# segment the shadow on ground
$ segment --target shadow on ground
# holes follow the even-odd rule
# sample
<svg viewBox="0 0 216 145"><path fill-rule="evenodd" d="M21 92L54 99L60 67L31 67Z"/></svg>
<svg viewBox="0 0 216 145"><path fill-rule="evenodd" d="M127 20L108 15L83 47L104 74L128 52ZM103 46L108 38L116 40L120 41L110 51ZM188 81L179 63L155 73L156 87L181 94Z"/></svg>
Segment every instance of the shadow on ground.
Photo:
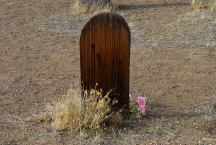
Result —
<svg viewBox="0 0 216 145"><path fill-rule="evenodd" d="M176 3L170 3L154 4L143 4L139 5L129 4L125 4L121 5L121 4L116 6L117 10L127 10L142 9L147 9L154 8L169 7L176 7L185 6L189 6L190 4L186 2L178 2Z"/></svg>

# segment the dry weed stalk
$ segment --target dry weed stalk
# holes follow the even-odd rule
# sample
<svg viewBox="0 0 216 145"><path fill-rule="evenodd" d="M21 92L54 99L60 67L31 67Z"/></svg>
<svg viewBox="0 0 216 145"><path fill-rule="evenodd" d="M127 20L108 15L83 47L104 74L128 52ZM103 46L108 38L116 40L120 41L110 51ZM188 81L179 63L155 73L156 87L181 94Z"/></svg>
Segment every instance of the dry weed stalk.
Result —
<svg viewBox="0 0 216 145"><path fill-rule="evenodd" d="M84 94L82 100L80 96L81 92L80 89L69 89L68 93L63 97L67 99L63 102L60 102L50 106L48 110L50 110L50 115L53 121L52 126L57 130L62 130L69 129L75 132L86 130L93 130L102 129L103 125L106 123L108 123L112 125L119 125L122 121L122 117L120 112L121 111L117 112L112 111L112 105L116 105L117 101L112 101L109 97L110 92L109 92L105 95L104 96L102 90L98 90L95 86L95 89L91 89L90 91L84 91Z"/></svg>

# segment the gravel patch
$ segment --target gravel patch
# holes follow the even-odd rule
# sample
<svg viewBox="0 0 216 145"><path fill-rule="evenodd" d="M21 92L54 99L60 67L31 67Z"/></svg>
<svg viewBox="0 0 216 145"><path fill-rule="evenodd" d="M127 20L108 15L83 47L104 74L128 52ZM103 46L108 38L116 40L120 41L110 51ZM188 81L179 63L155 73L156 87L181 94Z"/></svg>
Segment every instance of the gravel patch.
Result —
<svg viewBox="0 0 216 145"><path fill-rule="evenodd" d="M137 41L138 45L144 44L146 47L155 48L175 48L179 45L184 45L189 47L192 46L199 46L204 47L215 48L216 46L216 14L209 11L204 11L202 12L189 12L185 14L178 17L176 21L169 23L161 28L162 30L163 28L163 33L159 32L155 34L159 34L158 35L154 35L150 37L146 40ZM137 28L136 33L140 33L139 32ZM136 26L132 27L132 28L136 29ZM144 37L144 35L142 36L137 36L140 37Z"/></svg>
<svg viewBox="0 0 216 145"><path fill-rule="evenodd" d="M183 45L202 46L212 48L216 47L216 14L210 11L196 12L189 12L179 16L174 22L169 23L165 25L161 29L163 33L159 32L146 38L145 33L140 33L140 27L137 25L140 25L140 21L132 20L128 22L129 26L131 30L131 37L132 35L131 46L133 48L145 47L156 48L175 48L179 45L185 44ZM93 15L65 15L67 16L55 15L57 16L52 16L48 18L42 27L43 31L59 33L67 33L73 37L74 37L78 43L81 31L84 26ZM154 25L150 27L155 27Z"/></svg>
<svg viewBox="0 0 216 145"><path fill-rule="evenodd" d="M76 38L76 41L78 41L78 39L81 33L81 31L84 26L88 21L91 17L90 15L69 15L65 16L58 15L54 16L49 17L42 27L42 30L49 32L62 33L69 33L67 34L71 35Z"/></svg>

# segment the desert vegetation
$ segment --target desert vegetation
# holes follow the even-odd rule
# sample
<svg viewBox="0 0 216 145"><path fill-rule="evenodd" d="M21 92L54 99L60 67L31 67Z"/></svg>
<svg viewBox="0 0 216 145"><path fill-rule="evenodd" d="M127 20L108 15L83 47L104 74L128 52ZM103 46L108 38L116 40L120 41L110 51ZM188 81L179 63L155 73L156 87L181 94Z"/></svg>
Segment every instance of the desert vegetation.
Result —
<svg viewBox="0 0 216 145"><path fill-rule="evenodd" d="M112 106L116 104L117 99L112 101L109 97L109 92L104 96L103 97L103 92L99 89L95 88L91 90L88 92L87 90L83 92L84 96L82 98L81 95L81 91L77 88L71 88L68 92L64 97L65 99L62 103L58 102L54 105L53 106L49 106L47 110L53 121L53 127L57 130L65 130L69 129L76 133L79 132L85 132L94 130L101 129L107 124L114 126L115 126L121 123L122 121L121 111L112 111Z"/></svg>
<svg viewBox="0 0 216 145"><path fill-rule="evenodd" d="M200 9L210 9L214 10L216 7L216 1L214 0L191 0L191 4L192 8L199 10Z"/></svg>

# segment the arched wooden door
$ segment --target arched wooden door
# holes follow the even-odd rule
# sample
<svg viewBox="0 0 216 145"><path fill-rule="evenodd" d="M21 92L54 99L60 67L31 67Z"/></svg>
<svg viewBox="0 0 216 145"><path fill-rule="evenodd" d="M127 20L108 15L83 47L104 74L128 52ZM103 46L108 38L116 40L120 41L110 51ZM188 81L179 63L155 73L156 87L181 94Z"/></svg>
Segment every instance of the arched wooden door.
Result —
<svg viewBox="0 0 216 145"><path fill-rule="evenodd" d="M80 40L80 53L81 75L81 81L83 89L89 89L93 88L97 82L100 88L102 88L105 93L111 89L114 90L110 98L117 98L118 102L120 102L116 105L120 108L124 107L125 109L129 109L129 83L130 49L130 30L124 18L116 13L103 13L97 15L90 19L88 23L84 27L81 33Z"/></svg>

